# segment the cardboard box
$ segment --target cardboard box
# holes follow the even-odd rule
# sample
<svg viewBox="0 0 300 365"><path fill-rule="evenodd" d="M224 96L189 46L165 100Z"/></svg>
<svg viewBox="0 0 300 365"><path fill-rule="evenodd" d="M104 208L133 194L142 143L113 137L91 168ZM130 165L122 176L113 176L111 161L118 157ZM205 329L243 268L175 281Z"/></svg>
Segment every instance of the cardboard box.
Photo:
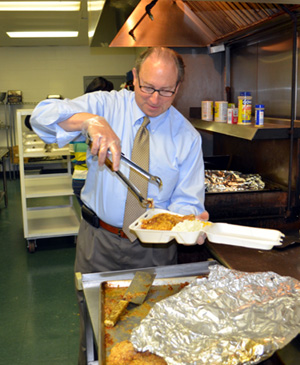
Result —
<svg viewBox="0 0 300 365"><path fill-rule="evenodd" d="M22 91L18 90L9 90L7 93L7 103L12 104L17 104L22 103Z"/></svg>
<svg viewBox="0 0 300 365"><path fill-rule="evenodd" d="M12 146L14 147L10 147L10 155L11 163L15 164L19 164L19 150L18 146ZM28 163L29 158L24 158L24 163Z"/></svg>

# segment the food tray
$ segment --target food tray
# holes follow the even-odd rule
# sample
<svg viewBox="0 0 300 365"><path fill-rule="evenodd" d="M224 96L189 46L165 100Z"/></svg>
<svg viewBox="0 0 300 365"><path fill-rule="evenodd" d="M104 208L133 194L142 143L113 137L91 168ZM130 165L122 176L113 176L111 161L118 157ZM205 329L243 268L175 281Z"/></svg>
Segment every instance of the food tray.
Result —
<svg viewBox="0 0 300 365"><path fill-rule="evenodd" d="M129 227L143 243L167 243L173 239L177 240L177 243L188 245L194 245L201 234L206 235L209 241L215 243L231 245L256 249L269 250L276 246L282 245L284 234L278 230L259 228L222 223L213 223L204 227L202 230L194 232L180 232L160 230L152 230L142 229L141 226L142 220L152 218L155 214L165 213L181 215L162 209L150 209L142 215L134 222Z"/></svg>
<svg viewBox="0 0 300 365"><path fill-rule="evenodd" d="M99 298L100 307L99 308L99 338L100 342L99 347L102 360L102 364L106 364L106 358L108 357L113 346L122 341L130 339L132 329L138 325L142 319L146 317L152 307L159 301L177 293L185 286L197 278L207 276L204 274L197 276L192 276L173 278L159 278L155 279L143 304L141 305L129 304L124 314L122 314L119 320L113 328L104 327L105 311L120 299L131 282L131 280L115 280L102 282L100 287Z"/></svg>

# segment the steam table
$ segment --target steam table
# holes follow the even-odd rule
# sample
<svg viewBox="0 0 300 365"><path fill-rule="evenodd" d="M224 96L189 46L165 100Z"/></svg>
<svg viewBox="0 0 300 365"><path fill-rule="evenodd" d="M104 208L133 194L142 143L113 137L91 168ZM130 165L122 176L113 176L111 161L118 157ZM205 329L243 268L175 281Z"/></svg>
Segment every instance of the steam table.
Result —
<svg viewBox="0 0 300 365"><path fill-rule="evenodd" d="M8 205L8 201L7 186L6 173L6 169L5 160L8 154L9 150L6 148L0 147L0 164L2 165L3 183L3 191L0 191L0 200L1 202L4 197L5 207L9 206Z"/></svg>

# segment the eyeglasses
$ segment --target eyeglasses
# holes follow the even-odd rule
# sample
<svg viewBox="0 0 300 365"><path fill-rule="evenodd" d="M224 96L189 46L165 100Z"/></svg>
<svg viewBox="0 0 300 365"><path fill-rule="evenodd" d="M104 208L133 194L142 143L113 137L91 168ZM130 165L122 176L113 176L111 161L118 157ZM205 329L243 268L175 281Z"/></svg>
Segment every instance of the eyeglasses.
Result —
<svg viewBox="0 0 300 365"><path fill-rule="evenodd" d="M177 83L174 91L161 89L156 89L151 87L145 86L143 86L140 84L140 80L138 75L139 86L140 90L145 93L150 95L151 94L155 93L153 92L158 92L159 95L165 97L170 97L174 95L177 87Z"/></svg>

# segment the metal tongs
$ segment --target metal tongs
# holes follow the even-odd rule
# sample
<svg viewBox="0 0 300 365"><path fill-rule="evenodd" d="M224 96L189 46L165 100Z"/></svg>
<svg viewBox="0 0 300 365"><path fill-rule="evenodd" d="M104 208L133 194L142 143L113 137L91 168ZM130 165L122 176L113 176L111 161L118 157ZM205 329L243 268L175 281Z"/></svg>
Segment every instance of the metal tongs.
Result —
<svg viewBox="0 0 300 365"><path fill-rule="evenodd" d="M144 207L153 208L153 199L149 198L144 198L141 193L139 189L133 184L130 181L120 170L116 171L113 170L113 164L109 157L106 157L105 164L109 169L120 177L139 200ZM148 179L149 181L153 181L160 188L163 186L162 181L160 177L151 175L151 174L127 158L125 156L122 152L121 154L121 160L123 161L132 168ZM88 137L86 142L91 148L92 141L90 137ZM108 155L112 155L110 151L108 151Z"/></svg>

